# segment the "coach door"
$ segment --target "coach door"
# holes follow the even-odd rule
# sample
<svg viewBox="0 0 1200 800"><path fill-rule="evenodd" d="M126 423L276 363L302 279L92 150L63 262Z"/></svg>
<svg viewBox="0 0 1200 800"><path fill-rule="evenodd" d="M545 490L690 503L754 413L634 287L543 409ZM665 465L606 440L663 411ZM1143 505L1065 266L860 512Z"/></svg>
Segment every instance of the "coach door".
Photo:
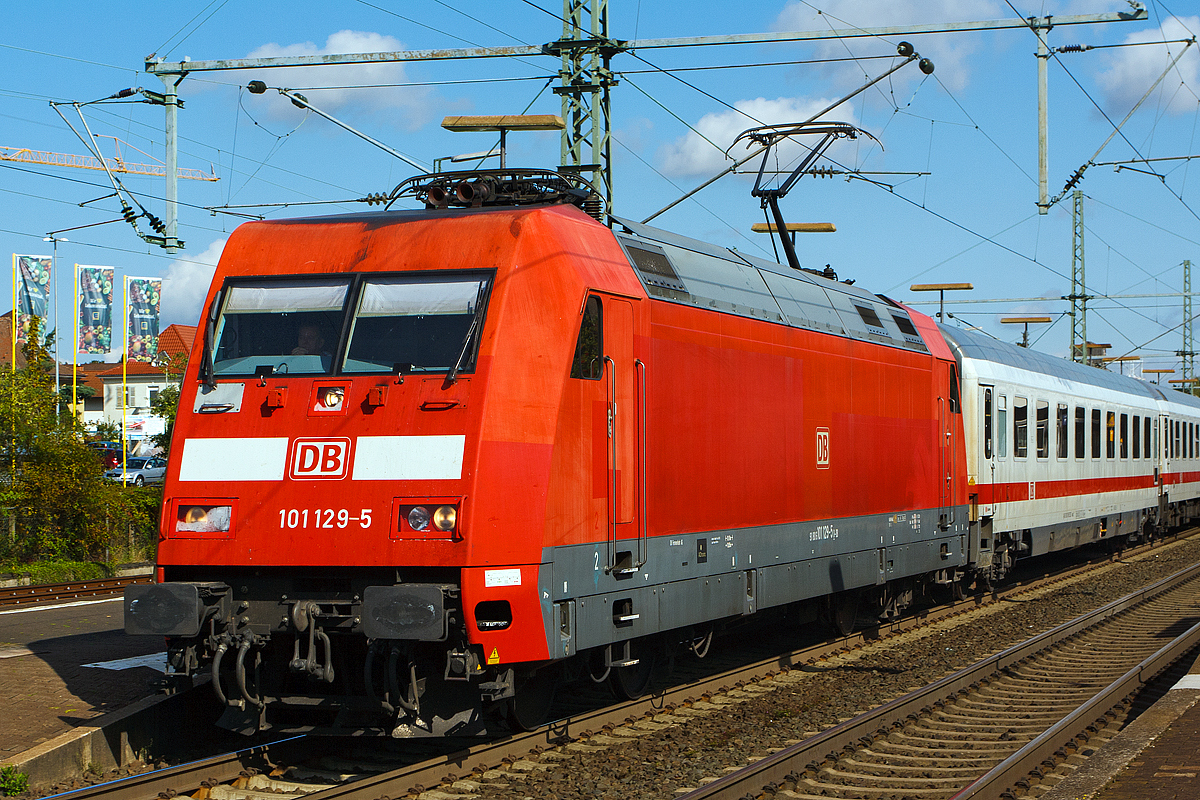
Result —
<svg viewBox="0 0 1200 800"><path fill-rule="evenodd" d="M980 516L991 516L993 512L991 504L993 499L992 488L994 481L996 465L996 403L994 386L979 385L978 407L981 411L975 435L979 438L976 442L967 441L967 446L973 454L976 466L975 475L976 492L980 502L979 509Z"/></svg>
<svg viewBox="0 0 1200 800"><path fill-rule="evenodd" d="M1155 435L1156 477L1158 496L1158 521L1160 526L1167 524L1167 511L1169 503L1169 490L1166 478L1170 464L1172 436L1171 421L1166 415L1160 415L1156 422Z"/></svg>

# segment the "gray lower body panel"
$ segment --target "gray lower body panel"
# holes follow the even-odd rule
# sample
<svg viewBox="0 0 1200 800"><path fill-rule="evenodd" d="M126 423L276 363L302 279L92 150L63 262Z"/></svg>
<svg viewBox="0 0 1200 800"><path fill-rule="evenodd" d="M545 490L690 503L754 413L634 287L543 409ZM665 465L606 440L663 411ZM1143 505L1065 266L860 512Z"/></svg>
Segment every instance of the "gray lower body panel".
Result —
<svg viewBox="0 0 1200 800"><path fill-rule="evenodd" d="M967 508L961 506L946 529L939 527L937 509L893 514L652 537L639 543L635 538L545 549L539 586L549 650L555 657L565 657L585 649L750 613L762 609L967 565ZM611 566L634 565L644 560L644 565L623 572Z"/></svg>

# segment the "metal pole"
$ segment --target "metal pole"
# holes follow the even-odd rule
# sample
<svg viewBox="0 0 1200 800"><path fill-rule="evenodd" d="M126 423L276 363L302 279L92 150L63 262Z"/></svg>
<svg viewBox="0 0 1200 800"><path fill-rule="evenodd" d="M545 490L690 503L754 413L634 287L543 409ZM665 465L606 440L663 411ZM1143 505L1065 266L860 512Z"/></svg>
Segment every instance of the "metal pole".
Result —
<svg viewBox="0 0 1200 800"><path fill-rule="evenodd" d="M122 381L121 404L122 413L121 430L122 470L122 486L125 486L127 475L127 455L128 445L126 423L126 417L128 393L127 388L127 359L129 350L128 307L128 292L129 276L123 276L123 322L125 333L123 341L123 352L121 357L122 365Z"/></svg>
<svg viewBox="0 0 1200 800"><path fill-rule="evenodd" d="M1038 181L1039 191L1038 208L1040 216L1048 214L1049 205L1048 198L1048 129L1047 118L1048 96L1048 63L1050 52L1046 42L1046 37L1052 25L1048 16L1044 24L1034 24L1030 26L1037 37L1038 93L1038 162L1039 176Z"/></svg>
<svg viewBox="0 0 1200 800"><path fill-rule="evenodd" d="M184 76L160 75L165 87L165 111L166 165L165 250L169 253L178 253L177 197L178 175L177 117L178 101L177 88Z"/></svg>
<svg viewBox="0 0 1200 800"><path fill-rule="evenodd" d="M57 289L58 278L57 267L57 244L59 239L53 236L52 246L51 273L54 291L54 330L55 334L54 345L55 379L56 414L56 423L61 421L61 392L59 362L59 318L58 309L59 301Z"/></svg>
<svg viewBox="0 0 1200 800"><path fill-rule="evenodd" d="M77 395L78 381L77 376L78 372L79 312L79 264L74 264L74 273L73 314L74 318L73 331L73 344L72 403L71 412L74 417L77 413L78 397ZM82 415L78 415L80 420Z"/></svg>

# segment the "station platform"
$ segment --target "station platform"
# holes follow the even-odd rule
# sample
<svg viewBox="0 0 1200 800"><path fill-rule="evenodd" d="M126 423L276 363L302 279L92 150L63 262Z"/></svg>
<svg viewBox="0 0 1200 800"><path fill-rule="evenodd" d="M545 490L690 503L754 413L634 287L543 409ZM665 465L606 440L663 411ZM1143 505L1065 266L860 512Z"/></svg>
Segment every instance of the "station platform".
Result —
<svg viewBox="0 0 1200 800"><path fill-rule="evenodd" d="M165 642L161 636L127 636L123 631L122 604L119 597L20 607L0 612L0 765L14 761L15 757L110 712L122 709L155 693L154 681L162 674L155 664L165 662Z"/></svg>
<svg viewBox="0 0 1200 800"><path fill-rule="evenodd" d="M1200 657L1193 653L1189 673L1181 678L1162 697L1089 758L1078 770L1041 796L1040 800L1195 800L1200 796Z"/></svg>

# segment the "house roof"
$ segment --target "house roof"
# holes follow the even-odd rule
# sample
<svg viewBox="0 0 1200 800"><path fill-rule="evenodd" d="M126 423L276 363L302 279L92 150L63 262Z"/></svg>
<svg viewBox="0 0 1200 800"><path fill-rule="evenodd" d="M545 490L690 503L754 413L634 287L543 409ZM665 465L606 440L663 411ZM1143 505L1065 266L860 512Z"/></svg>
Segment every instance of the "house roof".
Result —
<svg viewBox="0 0 1200 800"><path fill-rule="evenodd" d="M185 360L190 354L197 330L196 326L172 324L161 332L158 339L158 351L167 354L172 357L182 354Z"/></svg>

